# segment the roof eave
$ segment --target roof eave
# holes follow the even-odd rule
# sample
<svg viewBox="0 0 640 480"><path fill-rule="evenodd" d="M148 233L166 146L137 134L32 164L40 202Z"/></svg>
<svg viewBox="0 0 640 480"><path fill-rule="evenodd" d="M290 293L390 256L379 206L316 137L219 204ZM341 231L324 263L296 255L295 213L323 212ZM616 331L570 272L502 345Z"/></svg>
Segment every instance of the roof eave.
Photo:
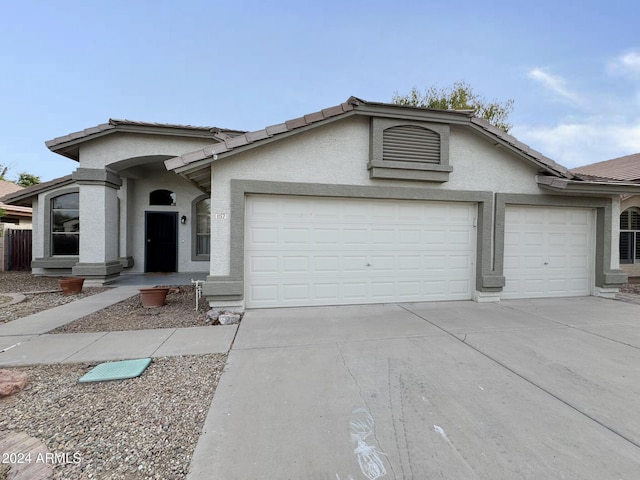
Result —
<svg viewBox="0 0 640 480"><path fill-rule="evenodd" d="M227 151L216 153L215 145L210 146L198 151L201 154L193 160L185 162L184 157L175 157L165 161L166 168L180 174L206 166L213 162L232 155L236 155L245 151L272 143L299 133L340 120L359 113L355 109L336 116L331 117L300 127L270 136L261 140L237 147Z"/></svg>
<svg viewBox="0 0 640 480"><path fill-rule="evenodd" d="M540 188L565 194L575 193L576 194L590 194L609 195L630 194L635 195L640 194L640 184L627 183L621 182L605 182L583 181L577 181L564 178L551 177L542 175L537 175L536 180Z"/></svg>
<svg viewBox="0 0 640 480"><path fill-rule="evenodd" d="M424 108L399 105L369 102L356 105L354 112L358 114L370 116L395 118L416 121L468 125L473 115L469 112L465 111L428 109Z"/></svg>
<svg viewBox="0 0 640 480"><path fill-rule="evenodd" d="M216 137L217 131L210 130L173 127L130 125L103 125L90 129L86 129L91 133L83 134L78 133L67 135L74 137L67 140L61 140L66 137L61 137L44 142L48 149L53 152L74 160L79 161L79 145L113 133L134 133L152 135L175 136L197 138L208 138L217 141Z"/></svg>
<svg viewBox="0 0 640 480"><path fill-rule="evenodd" d="M62 187L71 184L75 182L72 177L69 175L64 177L32 186L5 196L0 198L0 201L8 205L15 205L19 206L32 207L32 202L39 194L53 189Z"/></svg>

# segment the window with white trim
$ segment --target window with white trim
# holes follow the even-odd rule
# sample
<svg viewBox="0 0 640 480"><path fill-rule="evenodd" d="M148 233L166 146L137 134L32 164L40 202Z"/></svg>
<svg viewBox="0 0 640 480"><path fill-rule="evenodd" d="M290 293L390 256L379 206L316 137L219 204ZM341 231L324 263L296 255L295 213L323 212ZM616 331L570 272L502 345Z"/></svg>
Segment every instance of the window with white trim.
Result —
<svg viewBox="0 0 640 480"><path fill-rule="evenodd" d="M631 263L640 263L640 209L633 207L624 211L620 216L620 236L619 245L620 263L630 264Z"/></svg>
<svg viewBox="0 0 640 480"><path fill-rule="evenodd" d="M196 255L210 255L211 220L210 209L210 199L207 198L200 201L196 204Z"/></svg>

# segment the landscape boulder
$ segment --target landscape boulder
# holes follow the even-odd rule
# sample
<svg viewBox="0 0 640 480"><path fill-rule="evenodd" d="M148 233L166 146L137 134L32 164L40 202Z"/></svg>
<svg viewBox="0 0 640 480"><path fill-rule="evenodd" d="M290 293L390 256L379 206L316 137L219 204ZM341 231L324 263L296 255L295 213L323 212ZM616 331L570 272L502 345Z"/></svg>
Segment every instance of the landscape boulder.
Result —
<svg viewBox="0 0 640 480"><path fill-rule="evenodd" d="M216 321L223 312L223 310L216 309L212 309L207 312L206 316L208 321L212 322Z"/></svg>
<svg viewBox="0 0 640 480"><path fill-rule="evenodd" d="M213 308L207 312L207 321L212 322L218 321L220 325L224 325L237 324L241 319L244 313L230 310L217 309Z"/></svg>
<svg viewBox="0 0 640 480"><path fill-rule="evenodd" d="M28 378L26 373L7 369L0 369L0 397L5 397L16 393L24 389L28 382Z"/></svg>
<svg viewBox="0 0 640 480"><path fill-rule="evenodd" d="M241 317L241 314L237 313L229 312L231 313L225 313L221 314L218 318L219 323L222 325L229 325L236 324L240 321Z"/></svg>

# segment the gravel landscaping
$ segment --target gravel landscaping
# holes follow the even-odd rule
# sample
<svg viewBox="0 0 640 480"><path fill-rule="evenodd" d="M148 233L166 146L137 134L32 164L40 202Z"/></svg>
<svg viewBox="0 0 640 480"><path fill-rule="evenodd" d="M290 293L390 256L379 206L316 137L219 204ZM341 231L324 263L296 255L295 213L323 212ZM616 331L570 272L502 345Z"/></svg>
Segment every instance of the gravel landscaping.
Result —
<svg viewBox="0 0 640 480"><path fill-rule="evenodd" d="M139 378L101 383L78 384L77 380L93 366L84 364L16 368L29 374L30 383L24 390L14 395L0 399L0 430L22 431L43 441L51 452L65 455L72 461L54 465L54 478L67 480L86 479L184 479L218 381L226 360L226 355L212 355L156 358Z"/></svg>
<svg viewBox="0 0 640 480"><path fill-rule="evenodd" d="M79 385L76 381L96 364L52 365L14 368L29 374L29 384L22 392L0 399L0 431L23 432L43 442L51 452L71 461L54 464L54 478L67 480L96 479L140 480L145 479L184 479L227 357L223 354L156 358L139 378ZM57 329L53 333L125 330L212 325L206 322L207 303L202 300L200 310L195 311L195 290L191 285L174 289L167 298L167 305L161 308L147 309L141 306L138 295ZM105 288L85 288L82 294L66 297L59 293L43 293L28 295L25 302L0 308L0 323L43 310L105 290ZM54 290L59 290L57 278L34 277L24 272L0 272L0 294Z"/></svg>
<svg viewBox="0 0 640 480"><path fill-rule="evenodd" d="M103 292L107 288L99 287L84 287L82 293L75 295L62 296L58 282L61 277L40 277L34 276L29 272L0 272L0 296L4 293L21 293L26 294L26 299L19 303L4 307L0 302L0 324L30 315L92 295Z"/></svg>
<svg viewBox="0 0 640 480"><path fill-rule="evenodd" d="M174 287L167 297L166 305L158 308L146 308L142 306L138 295L53 330L48 333L79 333L136 330L164 328L179 328L212 325L207 321L206 313L209 309L207 302L203 299L199 302L199 309L195 311L195 287L189 286Z"/></svg>

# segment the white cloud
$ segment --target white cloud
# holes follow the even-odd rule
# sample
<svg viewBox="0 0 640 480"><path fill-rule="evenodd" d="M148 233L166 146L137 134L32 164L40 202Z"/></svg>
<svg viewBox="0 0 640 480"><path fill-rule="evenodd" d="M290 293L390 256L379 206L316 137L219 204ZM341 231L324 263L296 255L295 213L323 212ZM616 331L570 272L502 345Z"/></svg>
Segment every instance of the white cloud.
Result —
<svg viewBox="0 0 640 480"><path fill-rule="evenodd" d="M520 126L514 127L513 133L518 138L566 167L571 168L640 152L640 118L628 121L621 119L613 119L606 117L589 117L579 121L569 122L561 122L554 126Z"/></svg>
<svg viewBox="0 0 640 480"><path fill-rule="evenodd" d="M515 125L512 133L524 142L565 166L571 168L640 152L640 116L636 108L640 103L640 91L635 81L624 80L628 88L619 84L604 91L598 89L591 91L577 91L569 87L565 79L542 68L533 68L528 73L528 77L540 84L559 98L581 107L578 111L573 109L555 121L553 125ZM640 51L627 51L605 66L609 71L640 76Z"/></svg>
<svg viewBox="0 0 640 480"><path fill-rule="evenodd" d="M567 87L567 82L561 77L550 73L541 68L537 67L532 69L528 72L528 77L536 81L541 84L547 89L562 99L578 105L583 105L584 102L581 95Z"/></svg>
<svg viewBox="0 0 640 480"><path fill-rule="evenodd" d="M629 52L619 55L609 63L608 68L611 73L618 74L636 76L640 75L640 51L629 51Z"/></svg>

